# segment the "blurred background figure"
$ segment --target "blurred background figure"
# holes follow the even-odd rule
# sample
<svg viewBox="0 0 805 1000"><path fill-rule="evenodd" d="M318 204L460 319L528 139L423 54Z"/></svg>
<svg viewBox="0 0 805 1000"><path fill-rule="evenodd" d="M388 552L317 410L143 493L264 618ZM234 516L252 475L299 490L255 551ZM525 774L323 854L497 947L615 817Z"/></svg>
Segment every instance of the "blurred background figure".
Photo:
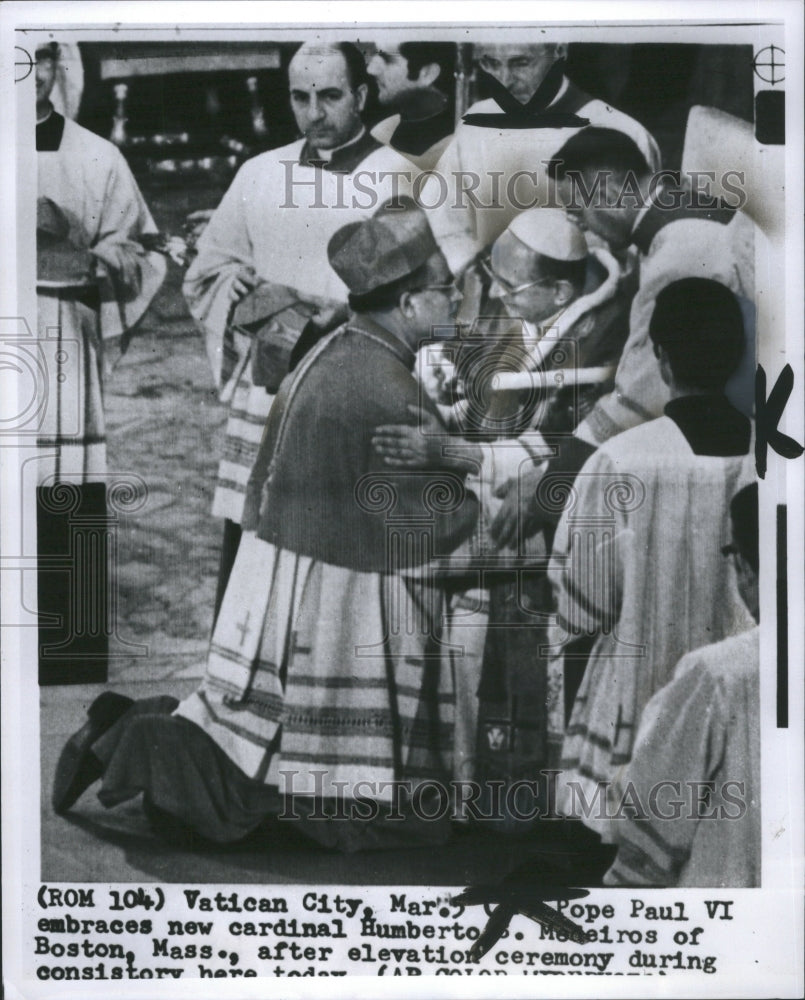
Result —
<svg viewBox="0 0 805 1000"><path fill-rule="evenodd" d="M634 246L640 253L639 286L632 306L629 337L621 358L614 392L603 398L580 428L577 436L595 447L610 436L660 414L668 396L653 356L647 330L657 293L673 281L690 276L718 280L742 299L747 331L740 382L734 378L727 390L737 406L745 413L751 413L754 401L754 268L743 251L746 227L753 228L749 219L729 206L695 194L684 177L677 183L666 174L655 177L651 166L635 143L616 129L590 128L570 138L559 151L547 170L559 185L562 202L580 226L604 240L615 252ZM601 195L587 200L581 192L581 184L600 185ZM627 185L634 185L635 197L619 196Z"/></svg>
<svg viewBox="0 0 805 1000"><path fill-rule="evenodd" d="M93 581L66 581L63 573L46 569L48 555L58 556L63 545L64 517L49 500L60 483L71 483L83 518L106 518L106 439L103 401L104 349L131 332L158 291L167 269L163 257L146 250L142 240L157 230L125 158L116 147L56 111L50 98L59 75L61 48L53 42L36 49L37 257L37 319L39 340L46 360L47 396L38 438L37 477L40 503L38 521L40 644L40 678L51 683L70 679L105 678L106 667L109 585L104 553L98 565L87 568ZM82 605L75 588L97 586L100 628L89 628L72 617Z"/></svg>
<svg viewBox="0 0 805 1000"><path fill-rule="evenodd" d="M79 481L89 481L94 473L103 474L106 467L101 390L103 342L120 336L136 324L160 287L166 268L163 258L145 250L140 237L157 231L141 193L121 153L114 146L58 113L50 100L60 60L60 47L52 42L37 50L36 80L38 200L37 229L38 274L37 279L40 336L48 337L48 331L59 330L69 354L69 343L74 337L88 360L70 359L74 367L67 379L57 379L58 364L50 366L53 383L40 445L53 451L40 459L40 482L47 477L77 476ZM73 427L76 417L83 422L83 430ZM70 430L61 428L68 415Z"/></svg>
<svg viewBox="0 0 805 1000"><path fill-rule="evenodd" d="M56 66L56 78L50 95L50 99L55 111L72 120L77 118L83 94L84 84L84 74L83 63L78 43L60 41L58 45L59 55Z"/></svg>
<svg viewBox="0 0 805 1000"><path fill-rule="evenodd" d="M379 101L384 110L394 112L373 127L372 136L401 153L421 170L430 170L435 166L448 144L455 127L452 93L455 70L457 46L453 43L431 42L404 42L380 45L367 64L368 73L376 80Z"/></svg>
<svg viewBox="0 0 805 1000"><path fill-rule="evenodd" d="M757 624L741 633L689 653L678 663L671 682L655 694L644 710L630 763L620 785L633 784L641 803L655 803L652 811L638 821L628 815L614 826L618 855L604 883L635 886L752 887L761 885L759 630ZM735 495L730 502L731 542L722 549L724 557L734 560L739 592L755 623L759 622L758 584L759 580L758 487L754 482ZM694 783L709 790L705 802L700 804L693 792ZM651 792L664 782L659 795Z"/></svg>

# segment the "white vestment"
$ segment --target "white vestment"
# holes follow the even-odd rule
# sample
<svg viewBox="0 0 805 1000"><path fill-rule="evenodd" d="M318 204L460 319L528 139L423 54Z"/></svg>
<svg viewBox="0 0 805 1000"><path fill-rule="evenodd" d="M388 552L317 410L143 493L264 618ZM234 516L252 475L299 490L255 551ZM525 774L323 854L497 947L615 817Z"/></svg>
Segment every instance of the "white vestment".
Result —
<svg viewBox="0 0 805 1000"><path fill-rule="evenodd" d="M38 334L46 365L47 401L39 436L38 482L66 477L75 482L87 482L106 473L105 433L102 400L102 342L128 331L141 317L161 285L167 267L163 256L149 252L138 259L141 286L137 294L130 291L99 263L97 277L89 276L82 282L37 281ZM157 230L125 159L117 147L66 118L59 149L37 152L38 196L53 201L70 222L69 240L76 248L89 249L107 237L133 238ZM99 309L86 303L90 294L99 299Z"/></svg>
<svg viewBox="0 0 805 1000"><path fill-rule="evenodd" d="M561 813L577 816L606 836L609 822L597 807L586 816L582 798L592 804L601 784L608 796L623 767L629 763L642 711L652 695L667 683L678 660L692 649L751 628L753 622L738 592L734 569L720 550L729 540L729 502L737 491L753 479L751 455L724 457L695 454L676 424L666 415L612 438L590 457L577 477L556 532L549 574L558 600L557 653L567 640L586 635L596 636L564 739L556 802Z"/></svg>
<svg viewBox="0 0 805 1000"><path fill-rule="evenodd" d="M424 659L425 643L421 622L437 626L442 606L439 588L421 590L401 577L334 566L275 546L244 531L214 634L202 687L183 701L175 712L200 726L248 776L291 794L321 797L365 797L392 802L394 780L410 780L413 787L425 777L449 777L453 735L454 689L451 673L442 660ZM444 769L433 770L440 754Z"/></svg>
<svg viewBox="0 0 805 1000"><path fill-rule="evenodd" d="M761 838L760 807L759 628L755 628L689 653L678 663L673 680L653 697L644 711L631 763L624 776L624 786L632 785L647 817L637 820L628 813L615 825L618 855L604 882L611 885L718 887L754 887L760 885ZM699 820L693 783L711 783ZM652 794L660 782L680 782L676 788L668 784Z"/></svg>
<svg viewBox="0 0 805 1000"><path fill-rule="evenodd" d="M616 374L614 390L599 400L592 411L576 430L577 436L596 446L616 434L661 415L669 398L667 386L663 382L648 331L657 296L661 290L677 280L690 277L705 278L720 282L748 304L754 302L754 226L747 216L737 212L732 222L726 224L690 218L671 221L658 232L639 265L639 287L631 306L628 338L623 350ZM729 390L740 381L746 383L746 372L742 372L728 384L727 390L733 404L746 413L752 410ZM755 359L753 337L747 337L748 346L742 367L751 365L753 379Z"/></svg>

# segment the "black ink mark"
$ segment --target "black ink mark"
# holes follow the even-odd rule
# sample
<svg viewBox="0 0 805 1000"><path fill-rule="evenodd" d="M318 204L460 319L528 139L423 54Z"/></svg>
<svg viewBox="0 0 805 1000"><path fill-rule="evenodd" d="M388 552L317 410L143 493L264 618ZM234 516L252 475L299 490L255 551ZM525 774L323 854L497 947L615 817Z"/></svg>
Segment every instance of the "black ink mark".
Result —
<svg viewBox="0 0 805 1000"><path fill-rule="evenodd" d="M777 728L788 728L788 621L787 552L787 505L777 505L777 535L776 544L777 550L776 569L777 573L776 588L777 652Z"/></svg>
<svg viewBox="0 0 805 1000"><path fill-rule="evenodd" d="M785 90L761 90L755 94L755 137L758 142L764 145L785 145Z"/></svg>
<svg viewBox="0 0 805 1000"><path fill-rule="evenodd" d="M477 962L494 946L507 928L513 916L519 913L538 923L547 929L566 935L568 939L579 944L586 944L586 934L581 927L546 903L546 899L553 901L585 898L590 892L584 889L554 887L545 889L509 887L505 888L491 886L470 888L453 898L452 902L466 906L499 903L492 912L483 931L470 950L469 955L471 960Z"/></svg>
<svg viewBox="0 0 805 1000"><path fill-rule="evenodd" d="M582 850L544 848L513 870L496 886L470 887L453 899L456 904L495 906L484 929L469 952L472 961L479 961L498 941L515 915L520 913L550 931L558 932L577 944L585 944L588 939L582 927L549 904L554 901L580 899L589 895L589 889L574 887L570 883L600 885L602 875L612 862L611 849L606 845L588 846Z"/></svg>
<svg viewBox="0 0 805 1000"><path fill-rule="evenodd" d="M756 433L755 454L757 475L764 480L767 467L767 452L769 446L782 457L792 459L800 457L805 449L790 437L778 430L778 425L793 388L794 376L791 366L787 363L783 368L767 399L766 394L767 379L764 368L759 364L757 368L755 386L756 420Z"/></svg>

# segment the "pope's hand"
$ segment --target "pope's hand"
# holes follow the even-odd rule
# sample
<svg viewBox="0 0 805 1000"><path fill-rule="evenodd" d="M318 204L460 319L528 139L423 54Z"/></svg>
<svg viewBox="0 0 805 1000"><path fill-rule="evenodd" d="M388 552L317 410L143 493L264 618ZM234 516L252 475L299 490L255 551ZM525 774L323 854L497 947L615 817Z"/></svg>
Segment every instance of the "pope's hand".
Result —
<svg viewBox="0 0 805 1000"><path fill-rule="evenodd" d="M521 474L519 479L511 478L494 492L496 496L503 499L503 504L490 525L489 532L492 541L500 548L515 548L538 530L539 526L535 496L536 489L544 471L542 467L538 467Z"/></svg>
<svg viewBox="0 0 805 1000"><path fill-rule="evenodd" d="M135 293L140 291L141 277L140 261L145 255L147 250L139 243L126 238L114 237L107 237L91 248L90 252L106 265L110 272L131 291Z"/></svg>

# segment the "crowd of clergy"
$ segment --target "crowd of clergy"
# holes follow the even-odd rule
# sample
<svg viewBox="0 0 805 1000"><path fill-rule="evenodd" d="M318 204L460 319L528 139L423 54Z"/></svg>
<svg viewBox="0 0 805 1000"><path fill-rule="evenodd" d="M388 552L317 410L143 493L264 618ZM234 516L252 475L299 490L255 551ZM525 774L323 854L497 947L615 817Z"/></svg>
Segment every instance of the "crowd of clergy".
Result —
<svg viewBox="0 0 805 1000"><path fill-rule="evenodd" d="M108 690L63 749L53 782L52 807L65 814L95 781L108 808L138 796L157 831L175 841L226 844L257 837L269 851L279 823L296 822L300 835L344 851L441 844L479 826L528 844L561 843L590 877L615 885L759 885L760 878L757 493L752 459L755 344L752 216L721 199L697 200L682 178L664 172L658 143L638 121L582 91L567 75L563 44L474 45L475 73L489 95L454 121L455 45L418 41L376 46L369 60L353 44L302 45L289 62L288 83L299 139L246 160L208 221L182 285L228 416L212 514L224 521L218 589L205 675L193 695L134 701ZM87 484L105 466L101 357L104 340L135 324L158 288L165 265L144 238L156 228L122 155L54 110L49 97L60 52L50 44L37 52L39 323L88 344L87 365L60 391L66 411L84 415L77 435L55 410L42 436L44 482L75 473ZM370 85L387 114L370 130L363 122ZM744 123L714 111L714 123L741 136Z"/></svg>

